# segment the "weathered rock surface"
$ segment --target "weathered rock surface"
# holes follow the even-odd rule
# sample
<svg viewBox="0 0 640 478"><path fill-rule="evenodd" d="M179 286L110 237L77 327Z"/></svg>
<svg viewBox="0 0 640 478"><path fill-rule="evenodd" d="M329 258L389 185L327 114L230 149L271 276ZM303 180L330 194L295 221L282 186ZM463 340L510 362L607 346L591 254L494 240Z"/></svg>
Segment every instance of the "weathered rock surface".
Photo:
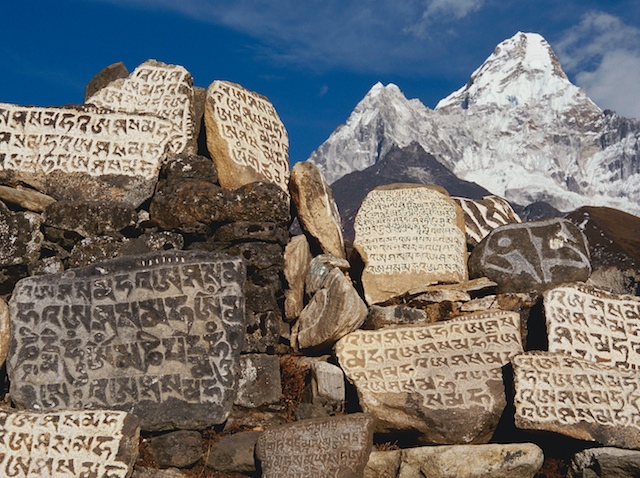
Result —
<svg viewBox="0 0 640 478"><path fill-rule="evenodd" d="M346 255L340 215L331 190L320 170L314 163L307 161L296 163L291 170L290 185L291 197L296 209L298 218L304 230L316 239L324 253L333 255L345 259Z"/></svg>
<svg viewBox="0 0 640 478"><path fill-rule="evenodd" d="M375 330L398 325L421 325L432 322L426 313L419 309L400 305L394 306L377 306L375 305L368 308L368 315L363 326L364 329Z"/></svg>
<svg viewBox="0 0 640 478"><path fill-rule="evenodd" d="M484 443L491 438L506 404L501 368L522 350L518 313L495 310L466 316L435 324L399 327L374 331L355 331L342 339L335 345L335 352L347 378L355 385L362 409L378 418L377 430L381 432L403 431L417 433L424 442L442 444Z"/></svg>
<svg viewBox="0 0 640 478"><path fill-rule="evenodd" d="M273 105L263 96L230 82L216 80L208 87L205 108L205 122L207 138L207 147L219 173L220 185L227 189L236 189L251 182L263 181L275 183L288 195L289 166L288 149L288 135Z"/></svg>
<svg viewBox="0 0 640 478"><path fill-rule="evenodd" d="M307 274L305 278L305 292L309 297L313 297L317 291L321 289L330 272L335 268L339 268L341 271L345 272L350 269L350 265L348 261L339 257L328 254L321 254L314 257L309 264Z"/></svg>
<svg viewBox="0 0 640 478"><path fill-rule="evenodd" d="M602 289L588 286L584 284L569 284L545 291L543 300L549 344L548 350L599 363L623 368L640 369L640 350L638 346L638 336L640 332L640 297L635 296L614 294Z"/></svg>
<svg viewBox="0 0 640 478"><path fill-rule="evenodd" d="M639 375L637 371L625 370L560 354L536 351L517 356L513 360L515 395L515 425L522 429L551 431L582 440L595 441L608 446L640 449L640 427L636 419L640 411L640 392L638 388Z"/></svg>
<svg viewBox="0 0 640 478"><path fill-rule="evenodd" d="M366 196L357 214L354 225L355 233L354 247L362 257L365 267L361 277L366 300L370 305L382 302L416 287L441 282L460 282L468 279L466 258L467 254L463 213L459 206L441 188L412 184L395 184L376 188Z"/></svg>
<svg viewBox="0 0 640 478"><path fill-rule="evenodd" d="M133 473L132 478L184 478L187 476L177 468L162 469L158 469L142 467L136 466Z"/></svg>
<svg viewBox="0 0 640 478"><path fill-rule="evenodd" d="M469 258L469 272L471 277L486 277L498 283L500 292L522 292L535 291L540 292L563 283L587 280L591 272L588 247L586 240L580 229L568 220L556 219L501 226L495 229L473 250Z"/></svg>
<svg viewBox="0 0 640 478"><path fill-rule="evenodd" d="M212 240L223 243L255 242L265 242L277 244L283 247L287 246L289 239L289 234L286 229L271 222L243 221L238 221L223 225L216 230Z"/></svg>
<svg viewBox="0 0 640 478"><path fill-rule="evenodd" d="M467 243L474 247L495 228L508 224L521 223L521 219L506 200L498 196L486 196L481 199L472 199L457 197L453 198L461 207L464 212Z"/></svg>
<svg viewBox="0 0 640 478"><path fill-rule="evenodd" d="M313 363L311 367L311 379L312 403L322 406L329 411L342 410L346 399L345 382L345 377L341 368L325 361L320 360Z"/></svg>
<svg viewBox="0 0 640 478"><path fill-rule="evenodd" d="M2 299L0 299L0 368L4 363L7 357L9 348L10 340L10 327L9 308L6 302Z"/></svg>
<svg viewBox="0 0 640 478"><path fill-rule="evenodd" d="M312 258L308 242L305 235L301 234L291 238L285 249L284 256L284 275L287 285L285 292L284 312L287 319L291 321L298 317L304 306L304 302L305 280Z"/></svg>
<svg viewBox="0 0 640 478"><path fill-rule="evenodd" d="M41 212L49 205L57 200L49 196L34 190L28 189L20 189L4 186L0 186L0 200L6 203L15 204L30 211Z"/></svg>
<svg viewBox="0 0 640 478"><path fill-rule="evenodd" d="M349 415L318 419L304 420L265 430L258 440L256 448L256 457L261 462L263 478L312 476L334 478L347 478L362 475L372 446L375 419L367 414L358 413Z"/></svg>
<svg viewBox="0 0 640 478"><path fill-rule="evenodd" d="M343 272L337 268L333 268L329 273L322 286L302 311L292 330L292 347L300 349L320 349L330 347L343 336L358 329L363 323L367 315L367 307Z"/></svg>
<svg viewBox="0 0 640 478"><path fill-rule="evenodd" d="M575 454L571 461L567 475L568 478L632 478L640 476L640 452L635 450L629 450L611 447L595 448L587 449Z"/></svg>
<svg viewBox="0 0 640 478"><path fill-rule="evenodd" d="M54 410L89 408L123 409L137 414L144 430L163 430L179 428L202 428L223 422L227 417L234 399L238 375L238 363L244 328L244 292L245 270L241 260L227 255L198 252L168 251L139 256L125 257L60 274L28 277L17 284L9 304L12 337L7 364L12 399L20 408Z"/></svg>
<svg viewBox="0 0 640 478"><path fill-rule="evenodd" d="M255 456L255 446L262 432L252 431L240 432L227 436L221 438L211 449L206 464L209 467L219 471L244 473L251 473L256 471Z"/></svg>
<svg viewBox="0 0 640 478"><path fill-rule="evenodd" d="M58 201L48 206L44 211L43 218L45 225L69 231L73 231L84 237L90 237L112 232L117 232L136 223L137 213L131 205L120 203Z"/></svg>
<svg viewBox="0 0 640 478"><path fill-rule="evenodd" d="M281 396L282 385L280 378L280 364L279 359L276 355L256 354L245 354L240 356L240 370L237 395L234 404L248 408L257 408L263 405L277 403Z"/></svg>
<svg viewBox="0 0 640 478"><path fill-rule="evenodd" d="M0 414L0 436L4 437L0 442L0 476L41 477L71 477L88 476L122 478L127 478L131 475L138 452L138 444L140 431L137 418L133 415L123 412L97 410L93 411L73 411L38 413L1 409Z"/></svg>
<svg viewBox="0 0 640 478"><path fill-rule="evenodd" d="M200 460L203 455L202 436L198 431L181 430L152 437L147 441L147 449L157 464L163 468L173 467L178 468L183 468L191 466Z"/></svg>
<svg viewBox="0 0 640 478"><path fill-rule="evenodd" d="M123 62L116 62L104 68L93 77L85 87L85 101L98 91L117 79L125 78L130 74Z"/></svg>
<svg viewBox="0 0 640 478"><path fill-rule="evenodd" d="M43 236L40 231L41 219L39 215L31 212L11 212L4 204L0 202L0 267L34 263L39 258Z"/></svg>

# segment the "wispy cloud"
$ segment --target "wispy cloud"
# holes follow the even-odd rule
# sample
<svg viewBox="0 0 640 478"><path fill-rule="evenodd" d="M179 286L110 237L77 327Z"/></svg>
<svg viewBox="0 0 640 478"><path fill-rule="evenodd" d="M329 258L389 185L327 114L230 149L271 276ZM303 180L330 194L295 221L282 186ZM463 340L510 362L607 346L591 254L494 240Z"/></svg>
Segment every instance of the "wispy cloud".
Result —
<svg viewBox="0 0 640 478"><path fill-rule="evenodd" d="M640 29L626 24L622 19L607 13L593 11L584 15L579 23L565 32L560 41L553 45L565 70L574 77L577 84L585 89L588 95L602 108L613 109L621 115L640 118L640 52Z"/></svg>

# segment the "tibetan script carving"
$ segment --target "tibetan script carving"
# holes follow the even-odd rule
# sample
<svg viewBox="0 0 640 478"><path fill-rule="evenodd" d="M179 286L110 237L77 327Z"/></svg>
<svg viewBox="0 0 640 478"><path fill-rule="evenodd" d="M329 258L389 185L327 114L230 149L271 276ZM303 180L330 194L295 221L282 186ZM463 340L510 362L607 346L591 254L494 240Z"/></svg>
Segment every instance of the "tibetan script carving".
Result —
<svg viewBox="0 0 640 478"><path fill-rule="evenodd" d="M600 363L635 369L640 368L640 297L613 294L604 290L579 284L558 287L544 293L544 306L549 342L549 351L562 353Z"/></svg>
<svg viewBox="0 0 640 478"><path fill-rule="evenodd" d="M367 195L359 209L354 223L355 235L354 246L363 258L366 266L362 278L366 298L369 304L378 303L417 287L440 282L461 282L468 279L466 261L467 253L463 212L455 202L444 193L427 186L411 184L396 184L376 188Z"/></svg>
<svg viewBox="0 0 640 478"><path fill-rule="evenodd" d="M459 197L454 198L464 211L467 240L468 243L475 246L495 228L508 224L522 222L520 218L507 201L499 196L485 196L481 200L477 200Z"/></svg>
<svg viewBox="0 0 640 478"><path fill-rule="evenodd" d="M161 162L165 156L172 129L172 122L152 116L127 113L116 113L92 107L60 108L25 107L0 103L0 178L9 182L24 182L58 199L117 200L128 202L137 207L153 193Z"/></svg>
<svg viewBox="0 0 640 478"><path fill-rule="evenodd" d="M265 430L259 438L256 449L256 456L261 461L263 478L285 478L302 476L336 478L362 476L373 442L374 418L366 414L359 413L345 416L304 420Z"/></svg>
<svg viewBox="0 0 640 478"><path fill-rule="evenodd" d="M519 313L505 311L492 310L424 326L408 326L368 331L360 330L345 336L335 345L336 355L347 377L356 387L363 409L390 423L397 422L388 429L414 428L433 435L427 438L434 442L449 443L478 441L478 435L467 435L469 428L480 434L474 422L486 412L495 419L495 425L506 403L502 379L502 367L515 355L522 352ZM467 421L459 426L451 426L449 414L442 414L442 410L472 411ZM420 423L425 417L429 417L424 423Z"/></svg>
<svg viewBox="0 0 640 478"><path fill-rule="evenodd" d="M82 409L123 409L139 415L143 429L190 428L220 423L225 420L234 399L244 327L244 293L245 267L240 259L229 255L200 252L168 251L137 256L125 257L64 273L26 278L17 284L10 302L11 341L7 367L11 382L11 397L21 407L39 410Z"/></svg>
<svg viewBox="0 0 640 478"><path fill-rule="evenodd" d="M191 75L183 66L169 65L150 59L136 68L127 78L116 80L98 91L85 102L117 111L133 113L149 113L173 122L173 129L169 145L170 153L177 154L182 153L186 149L195 153L194 94Z"/></svg>
<svg viewBox="0 0 640 478"><path fill-rule="evenodd" d="M272 104L263 96L230 82L222 81L215 81L208 87L205 114L205 122L207 134L207 146L218 170L220 185L229 189L235 189L245 184L257 181L265 181L275 183L288 193L289 166L288 151L288 136L285 128Z"/></svg>
<svg viewBox="0 0 640 478"><path fill-rule="evenodd" d="M537 351L526 353L513 358L515 393L515 424L520 428L552 431L583 440L594 440L606 445L628 448L640 448L640 376L636 370L625 370L560 354Z"/></svg>
<svg viewBox="0 0 640 478"><path fill-rule="evenodd" d="M36 477L49 477L70 478L83 477L106 478L126 478L130 476L138 453L139 430L137 418L133 415L118 411L78 411L51 413L36 413L4 410L0 410L0 476L25 478Z"/></svg>

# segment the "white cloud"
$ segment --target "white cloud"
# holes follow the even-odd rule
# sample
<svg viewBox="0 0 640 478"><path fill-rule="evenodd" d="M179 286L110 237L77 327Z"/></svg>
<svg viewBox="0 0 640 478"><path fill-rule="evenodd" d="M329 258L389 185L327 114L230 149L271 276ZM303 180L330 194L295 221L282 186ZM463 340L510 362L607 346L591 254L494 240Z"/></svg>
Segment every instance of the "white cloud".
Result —
<svg viewBox="0 0 640 478"><path fill-rule="evenodd" d="M559 42L553 45L566 72L574 76L576 83L585 89L590 98L603 109L612 109L624 116L640 117L640 40L640 29L626 24L622 19L603 12L589 12L583 16L579 24L565 32Z"/></svg>

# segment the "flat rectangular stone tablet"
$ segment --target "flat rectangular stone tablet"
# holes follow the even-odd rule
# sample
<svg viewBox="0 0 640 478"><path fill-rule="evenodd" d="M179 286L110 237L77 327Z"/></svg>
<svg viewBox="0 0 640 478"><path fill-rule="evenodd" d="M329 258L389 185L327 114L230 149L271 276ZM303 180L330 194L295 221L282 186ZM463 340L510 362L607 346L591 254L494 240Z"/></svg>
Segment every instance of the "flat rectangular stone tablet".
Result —
<svg viewBox="0 0 640 478"><path fill-rule="evenodd" d="M138 420L134 415L117 411L75 411L40 413L6 410L0 410L0 476L5 477L32 478L45 478L49 477L64 478L90 477L95 478L127 478L131 475L138 453L139 431Z"/></svg>
<svg viewBox="0 0 640 478"><path fill-rule="evenodd" d="M379 427L388 430L419 430L427 441L434 443L465 443L485 441L489 439L506 404L501 368L522 351L519 313L493 310L424 326L404 326L371 331L359 330L344 337L335 346L336 355L348 379L355 385L364 411L371 413L379 419Z"/></svg>
<svg viewBox="0 0 640 478"><path fill-rule="evenodd" d="M607 291L582 284L572 284L555 288L545 292L543 301L547 327L550 352L557 352L605 364L634 369L640 368L640 297L614 294Z"/></svg>
<svg viewBox="0 0 640 478"><path fill-rule="evenodd" d="M7 368L11 383L11 397L19 407L36 410L87 409L115 409L129 411L139 416L142 429L202 428L225 421L235 397L239 363L245 325L244 304L245 267L241 259L224 254L195 251L166 251L122 258L57 274L29 277L18 282L10 302L11 340Z"/></svg>
<svg viewBox="0 0 640 478"><path fill-rule="evenodd" d="M78 106L74 108L53 108L27 107L0 103L0 180L7 184L23 182L57 199L80 200L107 200L127 202L137 207L153 194L161 163L165 158L173 127L170 121L155 116L129 113L117 113L89 106Z"/></svg>
<svg viewBox="0 0 640 478"><path fill-rule="evenodd" d="M638 371L622 369L556 353L536 351L519 355L513 359L515 395L515 425L523 429L544 430L563 434L577 439L597 441L604 445L628 448L640 448L640 375Z"/></svg>

